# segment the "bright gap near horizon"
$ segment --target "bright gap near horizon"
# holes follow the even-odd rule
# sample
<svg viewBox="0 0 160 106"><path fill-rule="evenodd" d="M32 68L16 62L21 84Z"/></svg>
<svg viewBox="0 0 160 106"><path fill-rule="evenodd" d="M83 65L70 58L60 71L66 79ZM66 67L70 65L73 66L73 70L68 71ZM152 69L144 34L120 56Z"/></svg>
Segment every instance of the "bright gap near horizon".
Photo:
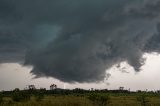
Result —
<svg viewBox="0 0 160 106"><path fill-rule="evenodd" d="M144 67L143 65L140 72L136 73L133 69L133 68L129 66L126 62L122 62L119 68L117 68L117 65L114 66L110 69L107 72L111 74L111 78L110 76L108 80L103 81L99 83L79 83L71 84L62 82L56 79L50 77L48 78L40 78L34 79L34 74L33 76L30 72L32 68L30 67L23 67L22 65L15 63L5 63L0 65L0 90L13 90L14 88L18 88L23 89L28 85L33 84L37 87L35 88L45 88L49 89L50 84L54 84L53 83L57 84L59 88L73 89L75 88L92 89L90 88L99 89L117 89L121 86L125 87L125 89L138 90L147 90L145 89L152 90L159 90L160 88L160 83L157 83L158 80L160 80L160 76L159 78L160 72L160 64L159 66L160 60L160 54L153 53L151 54L146 54L143 56L147 59L146 60Z"/></svg>

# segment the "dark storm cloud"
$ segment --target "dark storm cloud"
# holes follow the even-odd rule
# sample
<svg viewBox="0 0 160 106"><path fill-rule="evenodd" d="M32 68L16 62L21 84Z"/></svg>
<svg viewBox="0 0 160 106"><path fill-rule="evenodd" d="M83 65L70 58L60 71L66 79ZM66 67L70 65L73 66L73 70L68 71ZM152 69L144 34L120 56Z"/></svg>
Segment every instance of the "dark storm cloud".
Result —
<svg viewBox="0 0 160 106"><path fill-rule="evenodd" d="M114 65L124 61L126 61L138 72L146 60L142 57L145 52L159 52L160 47L159 40L159 19L160 7L159 9L160 2L157 0L153 1L145 0L136 0L132 1L126 0L65 0L1 0L0 3L0 62L21 62L24 60L25 65L32 65L33 67L32 73L38 77L45 76L50 76L66 82L91 82L103 80L107 75L105 71Z"/></svg>

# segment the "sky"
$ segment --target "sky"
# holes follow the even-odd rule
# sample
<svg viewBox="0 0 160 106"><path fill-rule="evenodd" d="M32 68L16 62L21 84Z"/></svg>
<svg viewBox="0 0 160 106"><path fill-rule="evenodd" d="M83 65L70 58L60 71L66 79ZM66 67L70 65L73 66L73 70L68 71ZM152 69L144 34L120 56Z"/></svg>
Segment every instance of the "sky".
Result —
<svg viewBox="0 0 160 106"><path fill-rule="evenodd" d="M97 89L104 89L115 90L122 86L123 87L127 90L137 91L138 90L151 90L153 91L160 90L160 84L156 82L160 80L159 73L160 75L160 64L159 66L160 60L160 55L156 53L152 53L154 54L145 54L144 56L146 59L146 64L142 67L142 71L138 72L135 72L134 69L125 62L121 63L121 68L117 68L117 65L113 66L112 68L108 70L111 75L107 80L102 81L99 83L65 83L61 81L51 77L46 78L46 77L34 79L34 75L30 73L32 67L25 67L20 64L14 63L9 63L1 64L0 67L1 71L0 72L0 90L12 90L16 88L20 88L22 90L26 88L27 86L32 84L36 86L36 88L44 88L49 89L49 86L54 83L59 87L57 88L68 89L72 89L79 88L86 89L88 90L92 88Z"/></svg>
<svg viewBox="0 0 160 106"><path fill-rule="evenodd" d="M154 66L159 63L158 61L159 55L157 56L160 52L160 0L133 0L135 1L127 0L64 0L7 0L0 0L0 77L1 79L0 84L1 89L12 89L15 85L21 88L31 83L37 83L37 86L43 86L52 82L57 82L62 87L72 88L78 86L85 88L97 86L104 89L107 85L114 89L121 85L127 88L131 87L133 89L144 89L148 88L153 89L158 89L158 85L153 86L154 78L153 76L158 75L158 66Z"/></svg>

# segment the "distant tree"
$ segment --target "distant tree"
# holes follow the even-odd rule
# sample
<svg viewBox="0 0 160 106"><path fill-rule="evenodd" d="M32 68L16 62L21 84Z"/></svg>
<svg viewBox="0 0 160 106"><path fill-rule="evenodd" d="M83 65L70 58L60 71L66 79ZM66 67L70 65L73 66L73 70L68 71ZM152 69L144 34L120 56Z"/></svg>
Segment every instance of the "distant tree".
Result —
<svg viewBox="0 0 160 106"><path fill-rule="evenodd" d="M35 85L28 85L28 89L31 90L36 90L36 89Z"/></svg>
<svg viewBox="0 0 160 106"><path fill-rule="evenodd" d="M55 84L51 84L50 86L50 90L52 90L57 89L57 85Z"/></svg>
<svg viewBox="0 0 160 106"><path fill-rule="evenodd" d="M46 91L46 88L40 88L40 91Z"/></svg>
<svg viewBox="0 0 160 106"><path fill-rule="evenodd" d="M119 90L123 91L124 89L124 87L119 87Z"/></svg>
<svg viewBox="0 0 160 106"><path fill-rule="evenodd" d="M138 94L139 93L143 92L141 90L137 90Z"/></svg>
<svg viewBox="0 0 160 106"><path fill-rule="evenodd" d="M12 91L17 92L21 91L20 90L19 88L16 88Z"/></svg>
<svg viewBox="0 0 160 106"><path fill-rule="evenodd" d="M91 88L91 91L95 90L93 89L95 88Z"/></svg>
<svg viewBox="0 0 160 106"><path fill-rule="evenodd" d="M157 90L156 93L160 93L160 90Z"/></svg>

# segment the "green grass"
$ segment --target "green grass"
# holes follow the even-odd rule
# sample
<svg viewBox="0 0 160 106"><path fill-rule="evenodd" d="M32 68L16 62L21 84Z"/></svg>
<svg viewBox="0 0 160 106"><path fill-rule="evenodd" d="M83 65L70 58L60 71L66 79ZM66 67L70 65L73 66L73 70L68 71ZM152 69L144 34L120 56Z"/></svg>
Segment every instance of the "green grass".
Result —
<svg viewBox="0 0 160 106"><path fill-rule="evenodd" d="M87 97L90 96L87 94L85 95L78 96L74 95L65 95L49 96L45 96L39 100L38 101L36 96L32 96L29 101L21 101L17 102L12 100L12 98L8 97L3 97L3 101L4 102L0 103L0 106L100 106L95 103L97 101L91 100ZM106 106L144 106L140 103L142 102L136 98L138 98L141 96L139 95L132 95L120 96L110 95L108 101L109 99L109 104L106 104ZM160 106L160 97L158 96L153 96L149 95L151 96L145 96L145 100L146 98L147 100L146 106ZM99 100L98 98L97 100ZM108 98L108 95L107 96Z"/></svg>
<svg viewBox="0 0 160 106"><path fill-rule="evenodd" d="M45 96L41 101L37 101L35 97L33 95L29 101L19 102L15 102L10 99L12 98L4 98L4 103L0 105L1 106L92 106L90 101L84 97L67 96ZM11 102L9 104L9 101L13 101Z"/></svg>

